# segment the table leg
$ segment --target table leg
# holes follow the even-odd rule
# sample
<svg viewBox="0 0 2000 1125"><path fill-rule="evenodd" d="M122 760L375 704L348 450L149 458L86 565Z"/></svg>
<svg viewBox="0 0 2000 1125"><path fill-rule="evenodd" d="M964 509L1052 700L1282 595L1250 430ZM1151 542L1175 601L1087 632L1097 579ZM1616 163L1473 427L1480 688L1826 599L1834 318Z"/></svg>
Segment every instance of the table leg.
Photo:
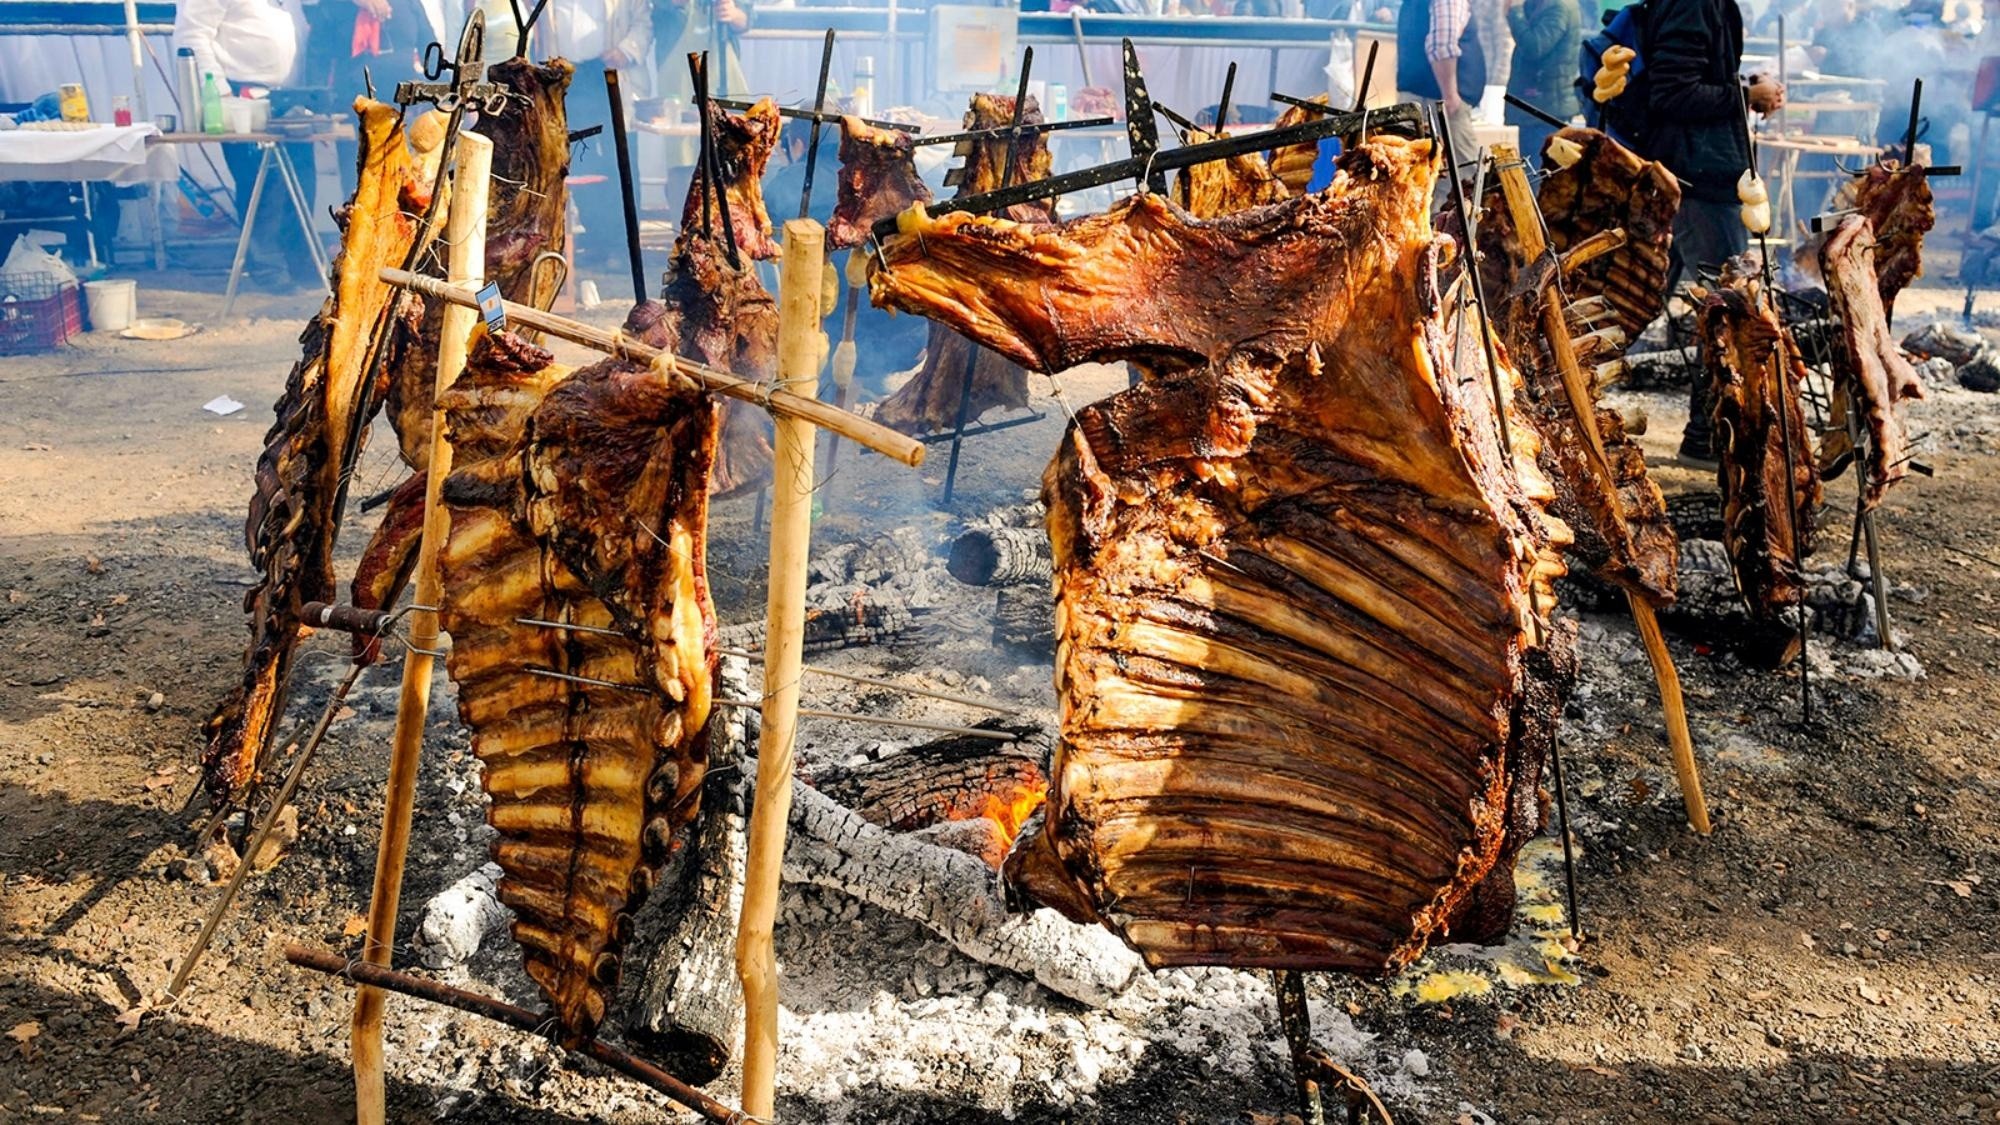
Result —
<svg viewBox="0 0 2000 1125"><path fill-rule="evenodd" d="M77 184L80 192L85 238L88 256L88 266L93 271L100 269L102 265L98 252L95 234L95 216L91 198L91 185L87 182Z"/></svg>
<svg viewBox="0 0 2000 1125"><path fill-rule="evenodd" d="M151 233L155 271L163 271L166 267L166 255L164 235L165 210L164 191L159 182L155 181L149 184L151 227Z"/></svg>
<svg viewBox="0 0 2000 1125"><path fill-rule="evenodd" d="M295 165L283 146L273 144L270 151L275 154L282 181L305 236L307 246L324 288L328 283L330 268L324 249L312 225L312 218L306 196Z"/></svg>
<svg viewBox="0 0 2000 1125"><path fill-rule="evenodd" d="M221 316L226 319L230 314L238 289L267 176L273 160L274 145L260 145L264 149L253 184L252 191L242 218L242 227L229 277Z"/></svg>

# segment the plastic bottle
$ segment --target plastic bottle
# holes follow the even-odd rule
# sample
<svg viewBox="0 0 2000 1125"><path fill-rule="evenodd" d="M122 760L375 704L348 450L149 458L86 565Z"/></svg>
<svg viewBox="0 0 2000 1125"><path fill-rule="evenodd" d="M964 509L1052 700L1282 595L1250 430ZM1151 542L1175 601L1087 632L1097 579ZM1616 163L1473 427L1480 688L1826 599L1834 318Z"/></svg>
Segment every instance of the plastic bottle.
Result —
<svg viewBox="0 0 2000 1125"><path fill-rule="evenodd" d="M874 114L873 89L875 74L875 61L873 56L859 56L856 61L853 88L851 92L853 111L857 116L868 117Z"/></svg>
<svg viewBox="0 0 2000 1125"><path fill-rule="evenodd" d="M201 109L202 131L209 134L220 134L226 131L221 98L221 90L214 74L210 72L205 74L201 97Z"/></svg>

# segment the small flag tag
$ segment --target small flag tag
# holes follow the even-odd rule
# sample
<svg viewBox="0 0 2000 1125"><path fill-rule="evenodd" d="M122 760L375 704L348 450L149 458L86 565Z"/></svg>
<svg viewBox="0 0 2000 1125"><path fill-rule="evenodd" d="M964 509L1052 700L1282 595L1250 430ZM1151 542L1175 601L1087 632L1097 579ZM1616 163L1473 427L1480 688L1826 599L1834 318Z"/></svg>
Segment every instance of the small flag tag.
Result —
<svg viewBox="0 0 2000 1125"><path fill-rule="evenodd" d="M479 308L489 330L495 332L503 330L507 324L502 294L497 282L490 282L478 292Z"/></svg>

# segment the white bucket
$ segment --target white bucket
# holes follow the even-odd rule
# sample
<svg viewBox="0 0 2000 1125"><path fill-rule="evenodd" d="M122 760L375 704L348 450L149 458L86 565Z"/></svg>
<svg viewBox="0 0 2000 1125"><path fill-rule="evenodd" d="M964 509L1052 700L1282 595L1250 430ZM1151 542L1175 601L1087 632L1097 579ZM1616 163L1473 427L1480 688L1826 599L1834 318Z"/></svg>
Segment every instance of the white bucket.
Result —
<svg viewBox="0 0 2000 1125"><path fill-rule="evenodd" d="M128 327L136 317L136 281L132 279L110 279L87 282L83 285L91 330L98 332L121 331Z"/></svg>

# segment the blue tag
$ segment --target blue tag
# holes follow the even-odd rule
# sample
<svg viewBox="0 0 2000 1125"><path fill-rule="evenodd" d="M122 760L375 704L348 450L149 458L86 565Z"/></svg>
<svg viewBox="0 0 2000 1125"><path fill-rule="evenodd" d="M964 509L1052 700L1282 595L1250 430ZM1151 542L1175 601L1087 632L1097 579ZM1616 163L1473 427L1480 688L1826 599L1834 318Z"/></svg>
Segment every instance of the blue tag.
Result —
<svg viewBox="0 0 2000 1125"><path fill-rule="evenodd" d="M478 292L479 309L490 331L497 332L505 329L506 321L503 298L497 282L490 282Z"/></svg>

